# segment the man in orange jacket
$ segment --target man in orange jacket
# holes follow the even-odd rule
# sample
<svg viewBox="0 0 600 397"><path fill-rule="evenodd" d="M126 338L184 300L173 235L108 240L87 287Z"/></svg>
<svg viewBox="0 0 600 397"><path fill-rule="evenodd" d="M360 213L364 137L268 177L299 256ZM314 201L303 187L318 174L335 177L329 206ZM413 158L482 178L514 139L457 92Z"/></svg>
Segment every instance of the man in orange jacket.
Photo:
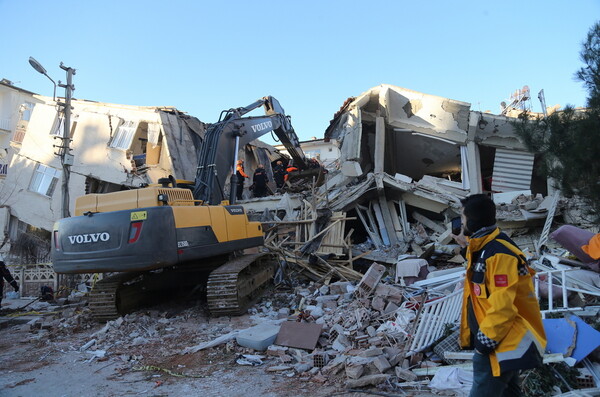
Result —
<svg viewBox="0 0 600 397"><path fill-rule="evenodd" d="M243 192L245 178L249 178L249 176L245 173L244 168L244 162L241 158L237 162L236 171L237 181L236 196L237 200L242 200L242 196Z"/></svg>
<svg viewBox="0 0 600 397"><path fill-rule="evenodd" d="M290 162L287 167L286 169L286 173L284 177L284 181L286 181L289 179L289 175L290 173L298 170L298 168L296 167Z"/></svg>

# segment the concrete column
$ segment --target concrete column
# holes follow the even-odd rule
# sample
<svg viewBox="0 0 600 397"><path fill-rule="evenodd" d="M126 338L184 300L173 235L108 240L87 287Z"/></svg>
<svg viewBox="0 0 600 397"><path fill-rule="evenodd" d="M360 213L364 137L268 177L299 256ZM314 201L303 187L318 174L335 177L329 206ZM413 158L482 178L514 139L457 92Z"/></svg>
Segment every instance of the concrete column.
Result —
<svg viewBox="0 0 600 397"><path fill-rule="evenodd" d="M469 166L469 175L470 193L473 194L482 193L483 189L482 180L480 158L479 150L476 142L469 140L467 143L467 162Z"/></svg>
<svg viewBox="0 0 600 397"><path fill-rule="evenodd" d="M383 117L376 117L375 136L374 165L374 174L383 174L384 169L385 149L385 123Z"/></svg>

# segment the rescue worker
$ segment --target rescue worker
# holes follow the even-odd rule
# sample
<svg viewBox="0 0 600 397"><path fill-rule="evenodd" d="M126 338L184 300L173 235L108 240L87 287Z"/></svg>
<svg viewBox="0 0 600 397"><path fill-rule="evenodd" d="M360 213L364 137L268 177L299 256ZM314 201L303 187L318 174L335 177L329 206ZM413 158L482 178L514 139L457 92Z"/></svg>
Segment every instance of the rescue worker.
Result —
<svg viewBox="0 0 600 397"><path fill-rule="evenodd" d="M468 197L462 201L462 234L453 236L459 245L466 248L466 256L468 263L464 289L459 343L462 348L474 348L473 367L473 383L470 397L491 396L520 396L519 370L542 366L542 356L547 343L538 302L534 291L533 276L535 272L529 268L524 255L514 242L496 226L495 203L486 194L476 194Z"/></svg>
<svg viewBox="0 0 600 397"><path fill-rule="evenodd" d="M285 181L285 177L287 174L287 172L281 160L276 161L276 165L273 170L274 178L276 185L278 189L283 187Z"/></svg>
<svg viewBox="0 0 600 397"><path fill-rule="evenodd" d="M291 160L286 169L286 173L284 177L284 181L286 181L289 179L289 175L290 173L298 170L299 169L292 164Z"/></svg>
<svg viewBox="0 0 600 397"><path fill-rule="evenodd" d="M265 169L263 164L259 164L257 169L255 171L253 177L253 187L254 197L263 197L267 195L267 189L268 177Z"/></svg>
<svg viewBox="0 0 600 397"><path fill-rule="evenodd" d="M236 196L237 200L242 200L242 196L243 192L244 184L245 179L250 177L245 173L244 168L244 160L240 159L237 161L236 172L237 179L236 183L237 185L236 192Z"/></svg>
<svg viewBox="0 0 600 397"><path fill-rule="evenodd" d="M600 259L600 233L598 233L593 236L585 246L584 244L581 248L584 252L592 258L598 260L596 259Z"/></svg>
<svg viewBox="0 0 600 397"><path fill-rule="evenodd" d="M12 276L10 272L0 256L0 307L1 309L1 304L4 294L4 279L14 288L15 292L19 292L19 286L15 279Z"/></svg>

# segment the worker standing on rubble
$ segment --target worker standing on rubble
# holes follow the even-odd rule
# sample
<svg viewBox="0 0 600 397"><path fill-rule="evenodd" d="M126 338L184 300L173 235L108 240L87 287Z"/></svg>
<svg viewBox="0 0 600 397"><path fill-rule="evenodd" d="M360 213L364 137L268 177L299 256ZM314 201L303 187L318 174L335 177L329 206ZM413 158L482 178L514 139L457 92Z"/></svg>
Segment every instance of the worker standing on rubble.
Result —
<svg viewBox="0 0 600 397"><path fill-rule="evenodd" d="M486 194L476 194L468 197L462 201L462 233L454 238L465 249L468 263L464 289L459 341L461 348L476 348L473 360L473 384L470 397L491 396L520 396L519 370L541 366L546 340L538 301L536 297L532 278L535 273L528 265L524 255L514 242L496 226L496 208L494 203Z"/></svg>
<svg viewBox="0 0 600 397"><path fill-rule="evenodd" d="M284 177L284 181L287 181L290 173L298 170L299 169L292 164L291 160L286 169L286 173Z"/></svg>
<svg viewBox="0 0 600 397"><path fill-rule="evenodd" d="M245 173L244 168L244 162L241 158L237 162L236 171L237 181L237 185L236 196L237 200L242 200L242 196L243 192L244 184L245 179L250 177Z"/></svg>
<svg viewBox="0 0 600 397"><path fill-rule="evenodd" d="M4 280L11 284L15 291L15 292L19 292L19 286L15 279L12 276L10 272L2 259L0 255L0 307L1 309L1 304L4 294Z"/></svg>
<svg viewBox="0 0 600 397"><path fill-rule="evenodd" d="M255 171L253 177L253 187L254 197L262 197L266 196L267 192L267 188L268 178L266 171L263 164L259 164L257 169Z"/></svg>
<svg viewBox="0 0 600 397"><path fill-rule="evenodd" d="M281 160L278 160L274 169L273 170L274 179L277 187L279 189L283 187L285 180L285 176L287 172Z"/></svg>

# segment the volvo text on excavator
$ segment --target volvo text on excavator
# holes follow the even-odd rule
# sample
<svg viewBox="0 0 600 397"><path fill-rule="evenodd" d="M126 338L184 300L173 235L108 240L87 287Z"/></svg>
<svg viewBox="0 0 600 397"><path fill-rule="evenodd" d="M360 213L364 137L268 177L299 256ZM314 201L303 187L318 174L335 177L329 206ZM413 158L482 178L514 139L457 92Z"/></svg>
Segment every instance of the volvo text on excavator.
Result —
<svg viewBox="0 0 600 397"><path fill-rule="evenodd" d="M223 111L218 122L208 126L204 140L198 149L198 163L194 188L178 187L174 177L162 178L157 186L103 194L89 194L76 199L75 217L61 219L55 223L52 236L52 262L57 273L115 273L97 282L91 292L89 304L95 318L101 321L113 319L158 296L157 291L206 285L208 307L212 315L242 314L275 274L276 261L266 252L232 255L253 247L260 247L263 243L263 234L260 223L250 221L243 207L235 204L236 183L232 183L228 202L223 188L227 177L231 173L233 178L239 148L273 130L300 169L310 168L289 119L276 99L268 95L248 106ZM264 107L265 116L244 116L259 107Z"/></svg>

